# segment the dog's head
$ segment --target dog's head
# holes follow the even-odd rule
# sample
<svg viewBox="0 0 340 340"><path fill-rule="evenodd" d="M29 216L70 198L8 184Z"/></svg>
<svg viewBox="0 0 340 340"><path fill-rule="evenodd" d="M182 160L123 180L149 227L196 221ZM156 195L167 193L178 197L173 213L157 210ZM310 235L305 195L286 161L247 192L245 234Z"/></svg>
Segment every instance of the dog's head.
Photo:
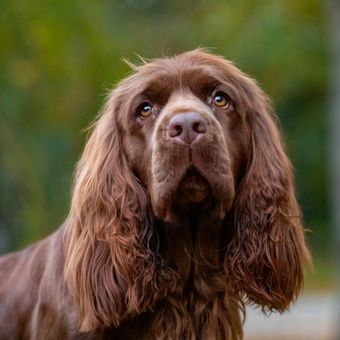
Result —
<svg viewBox="0 0 340 340"><path fill-rule="evenodd" d="M251 135L246 121L247 107L246 86L256 86L230 63L221 58L202 52L194 51L173 58L157 60L137 68L135 74L124 81L117 87L118 99L120 103L121 125L125 132L124 146L128 158L137 175L143 182L151 195L153 210L160 219L171 220L175 205L203 201L210 195L220 203L220 213L222 217L231 206L235 195L236 185L248 161L247 156Z"/></svg>

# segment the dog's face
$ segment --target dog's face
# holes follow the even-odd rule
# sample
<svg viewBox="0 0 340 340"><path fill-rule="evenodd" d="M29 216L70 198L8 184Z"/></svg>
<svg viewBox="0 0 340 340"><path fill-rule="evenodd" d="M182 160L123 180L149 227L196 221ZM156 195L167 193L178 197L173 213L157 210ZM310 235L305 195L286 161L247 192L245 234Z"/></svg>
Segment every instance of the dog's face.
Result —
<svg viewBox="0 0 340 340"><path fill-rule="evenodd" d="M136 73L119 86L121 108L120 112L122 128L126 130L124 145L129 159L138 176L147 187L150 194L154 212L159 218L169 220L174 206L214 199L220 203L220 216L231 206L235 193L235 186L245 162L246 149L249 144L249 135L246 128L242 99L239 94L239 80L233 66L228 62L220 58L205 54L193 54L187 53L176 58L157 60L138 68Z"/></svg>

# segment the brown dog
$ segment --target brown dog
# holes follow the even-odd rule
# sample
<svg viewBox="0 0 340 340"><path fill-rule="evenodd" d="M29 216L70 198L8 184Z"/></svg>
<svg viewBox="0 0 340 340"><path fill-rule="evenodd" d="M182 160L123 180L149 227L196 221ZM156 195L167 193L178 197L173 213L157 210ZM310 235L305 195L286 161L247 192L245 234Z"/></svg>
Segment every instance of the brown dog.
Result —
<svg viewBox="0 0 340 340"><path fill-rule="evenodd" d="M71 209L66 222L51 236L22 251L3 256L0 260L0 339L214 339L242 339L242 317L245 302L258 304L266 310L284 311L300 292L303 282L303 264L309 261L309 253L305 245L300 213L295 196L291 166L286 156L279 133L265 96L256 83L223 58L197 50L173 57L155 60L135 68L135 72L113 90L95 124L77 167Z"/></svg>

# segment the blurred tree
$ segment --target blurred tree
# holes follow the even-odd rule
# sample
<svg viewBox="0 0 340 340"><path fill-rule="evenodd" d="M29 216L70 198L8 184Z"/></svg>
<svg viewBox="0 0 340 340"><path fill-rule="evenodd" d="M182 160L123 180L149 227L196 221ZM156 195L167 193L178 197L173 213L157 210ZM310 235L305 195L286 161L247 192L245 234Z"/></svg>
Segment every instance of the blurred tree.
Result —
<svg viewBox="0 0 340 340"><path fill-rule="evenodd" d="M340 162L340 0L329 0L327 3L327 18L329 18L330 46L331 47L330 80L330 101L329 124L329 154L330 160L329 165L331 206L331 220L333 228L334 238L333 247L334 245L334 258L336 259L337 281L337 298L336 311L338 319L337 328L337 334L336 339L340 339L340 258L338 253L340 248Z"/></svg>

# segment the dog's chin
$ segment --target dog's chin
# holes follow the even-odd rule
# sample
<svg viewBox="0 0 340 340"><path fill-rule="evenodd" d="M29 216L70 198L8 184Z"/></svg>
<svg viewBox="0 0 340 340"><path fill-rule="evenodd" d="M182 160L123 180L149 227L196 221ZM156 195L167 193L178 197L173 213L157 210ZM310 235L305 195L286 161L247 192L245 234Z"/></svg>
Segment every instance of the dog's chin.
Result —
<svg viewBox="0 0 340 340"><path fill-rule="evenodd" d="M182 177L173 179L173 185L161 189L169 193L168 200L161 202L158 200L152 200L153 209L157 217L160 219L175 225L179 223L183 220L183 214L189 211L193 206L198 207L200 206L205 207L213 202L217 203L218 214L220 218L224 218L225 209L225 205L223 200L215 195L213 191L212 186L208 179L203 176L198 169L193 166L189 166L183 173ZM155 194L154 198L160 197Z"/></svg>
<svg viewBox="0 0 340 340"><path fill-rule="evenodd" d="M178 187L176 195L176 203L182 205L186 205L186 204L203 202L211 193L210 187L208 182L197 170L193 168L189 168L181 180Z"/></svg>
<svg viewBox="0 0 340 340"><path fill-rule="evenodd" d="M195 203L215 202L218 208L220 217L222 218L231 205L235 195L234 182L229 162L226 156L220 155L215 152L215 159L209 154L199 155L197 151L192 153L192 158L189 151L181 150L181 159L173 159L169 160L166 156L173 156L178 154L173 152L163 153L161 158L160 152L154 154L153 161L151 183L151 201L154 213L160 219L172 223L180 211L185 210L186 206Z"/></svg>

